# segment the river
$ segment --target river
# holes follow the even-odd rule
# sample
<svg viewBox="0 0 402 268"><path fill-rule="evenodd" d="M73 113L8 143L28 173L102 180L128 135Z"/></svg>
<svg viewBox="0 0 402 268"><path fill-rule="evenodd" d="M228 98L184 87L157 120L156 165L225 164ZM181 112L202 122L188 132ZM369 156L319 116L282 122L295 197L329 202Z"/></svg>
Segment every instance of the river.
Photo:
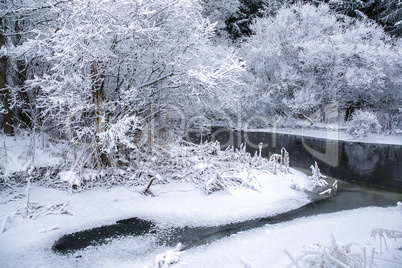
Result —
<svg viewBox="0 0 402 268"><path fill-rule="evenodd" d="M242 144L246 144L247 151L253 154L258 150L258 145L261 141L264 146L262 153L263 157L268 157L274 153L280 153L280 150L283 146L289 152L290 158L290 166L295 168L308 169L316 161L322 173L337 179L359 184L366 187L373 186L380 187L390 191L402 193L402 145L377 144L325 139L286 134L263 132L252 132L236 131L224 129L215 130L209 137L212 141L218 140L222 147L233 146L236 148Z"/></svg>
<svg viewBox="0 0 402 268"><path fill-rule="evenodd" d="M293 135L262 132L249 132L225 130L220 129L211 135L202 138L214 141L219 141L223 149L229 146L239 147L242 143L247 145L247 151L253 154L257 151L259 143L263 143L262 156L267 157L274 153L279 153L281 148L285 147L290 155L291 167L298 169L310 175L309 167L317 161L322 173L338 181L338 192L331 198L317 201L294 211L266 218L253 219L249 221L211 227L161 228L151 222L136 218L120 220L113 225L103 226L66 235L60 238L53 246L53 250L60 253L68 253L83 249L91 245L97 245L106 243L114 238L124 236L139 236L150 234L154 236L159 243L173 246L180 242L186 248L202 245L238 232L260 227L269 224L292 220L296 218L370 206L395 206L397 201L402 200L402 164L402 146L398 145L376 144L368 144L297 136ZM195 135L190 138L197 142L199 138Z"/></svg>

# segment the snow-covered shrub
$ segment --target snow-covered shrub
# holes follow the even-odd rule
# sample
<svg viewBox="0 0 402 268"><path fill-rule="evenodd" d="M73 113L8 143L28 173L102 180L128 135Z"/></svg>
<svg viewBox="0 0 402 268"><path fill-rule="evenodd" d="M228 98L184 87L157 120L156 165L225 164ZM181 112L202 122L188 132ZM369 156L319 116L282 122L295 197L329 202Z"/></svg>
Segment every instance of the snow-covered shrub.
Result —
<svg viewBox="0 0 402 268"><path fill-rule="evenodd" d="M244 171L252 169L268 171L275 173L279 172L283 173L287 173L289 168L289 154L283 147L280 154L274 154L269 161L261 156L257 151L253 157L246 150L246 146L242 144L239 149L235 149L229 146L225 151L221 151L219 142L211 142L198 145L186 142L187 146L177 146L170 154L175 156L172 164L170 170L175 169L173 176L178 179L193 182L200 185L208 194L222 190L227 190L234 187L246 187L258 191L260 186L257 180ZM156 159L163 159L162 156ZM172 161L172 157L168 160Z"/></svg>
<svg viewBox="0 0 402 268"><path fill-rule="evenodd" d="M278 170L278 169L283 172L286 173L290 172L289 171L289 154L286 150L286 149L282 147L281 152L281 154L272 154L269 159L270 170L275 174L277 174Z"/></svg>
<svg viewBox="0 0 402 268"><path fill-rule="evenodd" d="M386 237L389 239L394 239L394 240L402 238L402 230L390 229L391 228L381 227L377 227L373 229L372 228L371 236L375 239L376 239L378 235L380 242L380 252L382 252L382 243L383 241L388 252L388 246L386 241ZM397 206L396 208L401 214L402 216L402 204L401 202L397 202Z"/></svg>
<svg viewBox="0 0 402 268"><path fill-rule="evenodd" d="M370 111L358 110L353 113L347 132L355 138L365 137L366 136L370 134L379 134L382 129L382 127L379 121L377 116L374 112Z"/></svg>
<svg viewBox="0 0 402 268"><path fill-rule="evenodd" d="M392 113L385 112L381 110L377 112L377 116L383 127L385 132L388 134L398 134L402 133L402 108L398 109L398 112Z"/></svg>
<svg viewBox="0 0 402 268"><path fill-rule="evenodd" d="M374 267L374 260L375 248L372 249L369 255L367 255L366 248L359 245L351 243L347 244L343 244L335 240L334 236L332 236L331 245L324 245L319 243L304 246L303 253L295 259L286 249L285 252L293 263L290 267L295 267L299 268L303 267L338 268L359 268Z"/></svg>
<svg viewBox="0 0 402 268"><path fill-rule="evenodd" d="M210 194L217 191L225 190L229 190L230 187L237 187L241 188L244 187L259 191L261 186L254 176L250 176L249 172L239 172L232 170L226 170L212 178L207 180L205 183L204 188L207 193Z"/></svg>
<svg viewBox="0 0 402 268"><path fill-rule="evenodd" d="M68 182L70 187L70 191L71 191L73 187L80 187L82 182L78 175L75 171L71 170L67 170L62 172L59 174L61 182Z"/></svg>
<svg viewBox="0 0 402 268"><path fill-rule="evenodd" d="M297 184L292 185L292 188L299 190L302 190L315 193L321 195L333 195L337 190L337 180L335 180L329 185L328 181L326 176L322 175L317 163L316 161L315 164L310 167L312 171L312 175L309 178L311 182L308 186L302 188Z"/></svg>
<svg viewBox="0 0 402 268"><path fill-rule="evenodd" d="M179 255L183 252L180 252L182 245L180 242L175 248L167 251L166 253L162 254L158 254L155 259L155 268L168 268L172 264L179 262Z"/></svg>
<svg viewBox="0 0 402 268"><path fill-rule="evenodd" d="M116 166L95 170L89 167L72 165L60 165L44 168L34 168L31 174L32 180L42 186L68 190L70 193L96 187L111 187L115 185L133 186L142 185L146 186L153 180L152 185L160 183L167 183L171 180L185 181L194 183L207 193L211 193L222 190L230 190L230 188L239 188L246 187L258 191L260 186L255 177L251 176L253 170L276 173L289 173L289 154L285 148L281 148L281 153L272 155L270 161L262 157L262 143L253 156L246 150L246 146L242 145L237 149L229 147L222 151L219 142L206 142L202 144L196 144L180 140L167 146L157 142L153 143L152 151L140 150L134 150L133 155L129 155L129 165L125 168L121 166ZM152 192L152 186L147 189Z"/></svg>
<svg viewBox="0 0 402 268"><path fill-rule="evenodd" d="M312 174L309 178L313 183L311 187L312 189L316 187L324 187L328 185L327 181L325 180L326 176L322 175L317 163L318 162L315 162L315 166L311 165L310 169L312 170Z"/></svg>

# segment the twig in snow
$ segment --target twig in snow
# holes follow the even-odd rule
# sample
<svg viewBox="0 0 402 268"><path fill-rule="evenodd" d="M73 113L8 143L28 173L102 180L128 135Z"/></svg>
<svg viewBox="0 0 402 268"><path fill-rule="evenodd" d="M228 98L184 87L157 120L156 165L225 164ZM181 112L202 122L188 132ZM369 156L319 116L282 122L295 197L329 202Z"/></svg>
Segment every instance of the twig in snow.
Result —
<svg viewBox="0 0 402 268"><path fill-rule="evenodd" d="M151 192L150 188L155 179L156 178L152 178L145 189L144 189L141 193L145 195L154 197L155 195Z"/></svg>
<svg viewBox="0 0 402 268"><path fill-rule="evenodd" d="M3 222L0 228L0 234L4 232L5 230L5 226L8 219L8 215L5 215L3 221Z"/></svg>
<svg viewBox="0 0 402 268"><path fill-rule="evenodd" d="M375 240L378 234L378 236L380 240L380 251L382 254L382 241L384 241L385 247L388 252L388 247L385 235L390 239L394 239L395 240L401 238L402 238L402 231L388 228L381 227L377 227L372 230L371 235Z"/></svg>
<svg viewBox="0 0 402 268"><path fill-rule="evenodd" d="M240 257L242 263L244 266L244 268L255 268L255 266L243 256L241 256L241 259Z"/></svg>

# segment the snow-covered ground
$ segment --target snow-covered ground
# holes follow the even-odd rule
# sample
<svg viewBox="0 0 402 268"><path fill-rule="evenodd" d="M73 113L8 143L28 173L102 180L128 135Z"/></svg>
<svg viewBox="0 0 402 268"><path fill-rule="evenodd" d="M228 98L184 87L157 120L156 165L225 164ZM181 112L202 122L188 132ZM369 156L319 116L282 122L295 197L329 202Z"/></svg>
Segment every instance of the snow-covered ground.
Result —
<svg viewBox="0 0 402 268"><path fill-rule="evenodd" d="M372 207L362 209L315 216L272 225L234 235L211 244L192 249L182 254L181 262L186 263L188 267L248 267L245 264L245 260L254 265L249 267L285 267L292 263L283 250L289 251L293 257L298 257L302 252L305 245L312 245L316 242L330 246L332 233L338 242L347 243L354 242L366 247L368 254L370 248L375 247L380 249L380 242L375 240L370 236L372 228L379 226L384 226L401 229L402 225L401 215L396 208L381 208ZM382 267L401 267L402 263L401 240L397 241L387 241L389 251L383 249L383 253L376 255L376 263Z"/></svg>
<svg viewBox="0 0 402 268"><path fill-rule="evenodd" d="M297 189L309 188L312 182L306 175L291 168L291 173L274 175L270 172L253 170L247 177L254 177L260 185L259 191L244 187L233 187L226 191L215 192L209 195L197 185L190 182L171 181L170 183L152 185L151 191L157 196L153 197L140 194L146 186L116 186L108 189L99 187L72 194L65 190L40 187L34 183L30 185L28 206L30 213L26 212L27 192L24 186L10 184L0 192L0 267L155 267L155 260L166 260L162 254L171 249L158 243L153 234L137 237L127 237L115 239L104 245L95 246L67 255L56 254L50 249L55 241L63 235L99 226L113 224L118 220L135 217L151 220L161 226L181 227L188 226L214 226L280 214L303 206L311 201L306 193ZM371 236L371 231L379 226L402 231L402 208L397 208L395 203L395 207L383 208L373 207L297 219L292 221L269 225L240 233L197 247L187 249L180 253L172 252L167 256L173 260L180 259L170 267L285 267L292 263L285 249L295 258L301 255L306 245L312 245L316 242L330 246L332 233L338 242L345 243L354 242L365 248L368 255L374 247L380 252L380 239L374 240ZM29 169L33 162L37 166L47 166L60 161L60 157L51 155L52 147L45 152L38 146L34 158L30 158L26 149L25 139L4 138L1 143L7 145L1 154L0 164L6 173ZM402 239L397 240L387 240L388 250L383 247L381 253L375 254L375 262L381 267L402 267ZM361 253L361 248L352 249Z"/></svg>
<svg viewBox="0 0 402 268"><path fill-rule="evenodd" d="M43 216L48 210L39 211L33 216L37 219L27 219L18 214L12 217L18 209L23 215L26 196L19 198L14 198L17 193L26 194L25 189L21 188L10 195L1 196L0 215L2 220L7 215L4 231L0 236L0 251L2 266L19 266L23 263L30 265L31 260L38 259L32 265L39 265L44 261L36 258L42 254L46 255L51 253L44 253L60 235L84 229L113 223L117 220L133 217L139 217L145 219L150 219L158 223L173 226L210 226L242 221L258 217L273 215L291 210L302 206L310 202L305 192L295 190L290 187L297 182L301 186L311 183L303 173L293 170L293 174L275 175L268 173L256 174L258 180L261 185L260 192L246 188L233 188L230 192L219 192L207 195L192 183L184 183L174 182L152 186L151 189L156 197L146 196L140 193L144 186L132 187L116 187L109 189L95 189L70 195L67 191L38 187L33 184L30 190L29 200L32 208L36 204L49 207L55 204L67 204L64 210L72 213L62 213L65 211L56 211L56 215ZM17 265L12 264L17 261Z"/></svg>
<svg viewBox="0 0 402 268"><path fill-rule="evenodd" d="M262 186L260 192L245 188L232 189L231 193L219 192L207 196L192 184L175 182L168 184L153 185L152 189L156 197L145 196L139 193L144 187L114 187L110 189L93 189L71 195L63 191L31 185L30 200L32 206L36 204L50 206L54 204L67 204L63 209L55 210L49 215L43 215L51 210L42 209L33 214L37 219L24 218L19 214L12 216L17 210L22 211L25 197L12 195L1 195L0 214L5 231L0 234L0 267L153 267L157 254L166 252L169 248L157 245L152 236L128 237L114 240L108 244L79 251L70 255L59 255L51 251L51 246L61 235L106 224L112 224L117 220L133 217L138 217L173 226L209 226L241 221L253 218L271 215L297 208L309 202L305 192L293 190L290 186L296 182L302 184L306 182L306 176L292 169L292 174L283 175L259 174L257 178ZM295 257L301 254L304 244L312 244L316 241L323 244L329 244L332 233L337 240L344 243L355 242L367 248L367 252L373 247L380 249L380 242L369 237L372 229L379 226L402 230L402 214L396 207L384 208L367 208L294 220L239 233L203 246L189 249L181 253L179 262L171 267L248 267L244 264L249 262L255 265L250 267L284 267L292 262L284 252L285 248ZM402 239L395 241L387 240L389 252L383 248L383 253L376 256L376 263L386 267L402 267ZM25 189L19 188L20 193L25 194ZM6 215L8 219L3 220Z"/></svg>
<svg viewBox="0 0 402 268"><path fill-rule="evenodd" d="M3 134L0 135L0 171L9 174L16 172L29 170L30 166L43 167L51 166L59 163L63 159L59 156L57 156L55 152L60 152L66 150L64 144L60 141L55 145L54 143L46 142L44 146L42 146L42 135L36 135L35 140L31 138L33 137L27 132L24 131L14 136L7 136ZM33 142L35 142L35 146L32 146ZM46 135L45 139L49 139ZM35 147L35 150L31 149Z"/></svg>

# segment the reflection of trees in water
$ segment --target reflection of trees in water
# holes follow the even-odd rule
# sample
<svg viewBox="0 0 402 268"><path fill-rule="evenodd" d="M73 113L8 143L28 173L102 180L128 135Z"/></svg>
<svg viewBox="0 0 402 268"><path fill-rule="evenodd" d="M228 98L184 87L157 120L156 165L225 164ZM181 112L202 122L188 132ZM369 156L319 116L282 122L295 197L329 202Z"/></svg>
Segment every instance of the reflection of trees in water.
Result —
<svg viewBox="0 0 402 268"><path fill-rule="evenodd" d="M402 159L402 146L395 145L379 144L350 143L349 143L344 143L344 150L349 168L365 175L372 173L377 169L377 174L382 174L387 177L396 180L401 177L402 169L401 161Z"/></svg>
<svg viewBox="0 0 402 268"><path fill-rule="evenodd" d="M402 180L402 146L394 145L378 145L378 154L382 156L380 160L380 166L384 168L387 168L387 172L389 172L389 176L394 180Z"/></svg>
<svg viewBox="0 0 402 268"><path fill-rule="evenodd" d="M348 164L350 168L364 174L368 174L374 171L376 165L381 159L380 155L378 151L378 145L373 144L351 143L346 143L344 146L345 152L347 159Z"/></svg>
<svg viewBox="0 0 402 268"><path fill-rule="evenodd" d="M306 145L315 151L324 154L328 153L327 143L331 141L323 139L308 137L303 137L295 135L260 132L247 132L247 140L243 132L226 130L222 129L213 129L212 133L216 133L214 139L220 141L226 150L228 144L238 149L241 143L246 144L247 151L253 155L258 151L258 145L261 141L264 145L262 152L263 157L269 158L274 153L280 152L280 148L285 147L290 155L290 162L292 167L307 168L317 161L323 174L346 180L355 180L363 182L367 182L390 189L402 191L402 145L376 144L351 142L345 141L337 141L338 147L339 165L333 168L319 158L314 156L306 150Z"/></svg>

